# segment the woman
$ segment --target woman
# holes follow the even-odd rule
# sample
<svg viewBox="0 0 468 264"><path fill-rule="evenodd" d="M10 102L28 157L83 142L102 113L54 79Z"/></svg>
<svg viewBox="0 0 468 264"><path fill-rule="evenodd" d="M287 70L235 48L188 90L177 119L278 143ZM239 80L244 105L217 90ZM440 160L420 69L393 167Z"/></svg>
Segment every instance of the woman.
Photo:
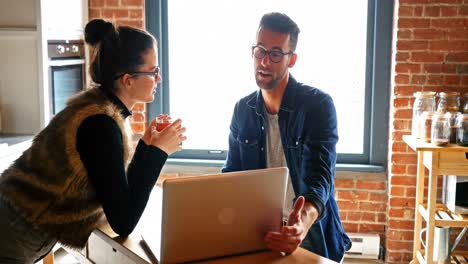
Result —
<svg viewBox="0 0 468 264"><path fill-rule="evenodd" d="M35 137L31 147L0 176L0 231L2 235L0 242L0 263L31 263L40 259L50 251L56 242L72 248L83 248L91 232L106 218L113 230L122 236L126 236L132 232L144 211L148 198L168 155L181 149L185 130L181 125L181 120L177 120L160 132L156 131L154 119L138 143L132 159L125 126L125 120L136 102L153 102L157 84L161 82L155 38L146 32L135 28L121 26L116 28L111 23L98 19L88 23L85 29L85 41L93 47L94 54L90 67L90 75L96 86L69 100L67 107L53 118L47 127Z"/></svg>

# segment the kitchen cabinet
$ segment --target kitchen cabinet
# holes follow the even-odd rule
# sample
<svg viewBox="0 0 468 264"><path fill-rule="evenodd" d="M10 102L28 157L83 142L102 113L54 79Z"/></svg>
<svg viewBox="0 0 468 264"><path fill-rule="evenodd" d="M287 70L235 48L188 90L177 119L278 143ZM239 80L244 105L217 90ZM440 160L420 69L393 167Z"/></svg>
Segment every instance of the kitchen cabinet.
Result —
<svg viewBox="0 0 468 264"><path fill-rule="evenodd" d="M36 0L0 0L0 27L5 28L36 28Z"/></svg>
<svg viewBox="0 0 468 264"><path fill-rule="evenodd" d="M450 145L443 147L433 145L416 139L409 135L407 135L402 138L411 148L417 152L417 179L416 192L415 215L414 237L413 260L411 263L425 263L430 264L434 263L433 259L434 249L434 233L435 227L454 227L463 228L468 227L468 216L458 214L450 210L445 204L437 203L437 189L439 177L450 175L468 176L468 147L464 147L456 145ZM468 257L468 252L459 252L455 251L451 256L453 263L463 263ZM421 242L420 233L422 229L423 219L426 223L427 232L426 230L425 249L421 248ZM425 177L425 169L427 168L429 172L427 190L427 203L424 203Z"/></svg>
<svg viewBox="0 0 468 264"><path fill-rule="evenodd" d="M0 32L0 58L2 58L0 65L0 110L2 122L2 127L0 132L9 133L34 134L38 132L40 128L39 83L39 72L38 39L36 31L22 30L5 30Z"/></svg>
<svg viewBox="0 0 468 264"><path fill-rule="evenodd" d="M76 39L83 39L83 29L88 19L88 0L0 0L0 57L2 61L0 65L0 113L2 122L0 132L7 133L14 133L35 134L46 126L51 117L50 112L49 63L47 48L47 41L61 39L69 40Z"/></svg>

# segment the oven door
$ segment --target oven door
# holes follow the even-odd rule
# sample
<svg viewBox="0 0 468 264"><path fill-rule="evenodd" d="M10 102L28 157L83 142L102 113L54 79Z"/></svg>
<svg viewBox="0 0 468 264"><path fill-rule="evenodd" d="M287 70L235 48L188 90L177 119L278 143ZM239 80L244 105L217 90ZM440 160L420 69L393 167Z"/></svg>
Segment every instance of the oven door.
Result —
<svg viewBox="0 0 468 264"><path fill-rule="evenodd" d="M61 111L66 105L67 99L85 89L85 59L64 59L58 60L50 60L49 63L50 97L51 95L50 106L52 116Z"/></svg>

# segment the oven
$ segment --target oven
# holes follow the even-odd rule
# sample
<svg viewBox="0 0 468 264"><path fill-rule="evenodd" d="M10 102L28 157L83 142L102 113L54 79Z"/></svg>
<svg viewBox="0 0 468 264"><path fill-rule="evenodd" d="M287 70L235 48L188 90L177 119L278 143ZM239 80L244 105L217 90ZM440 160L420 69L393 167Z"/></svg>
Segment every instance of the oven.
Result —
<svg viewBox="0 0 468 264"><path fill-rule="evenodd" d="M84 44L83 40L48 40L48 58L49 78L50 110L51 116L53 116L64 108L69 97L74 95L85 89L85 73Z"/></svg>

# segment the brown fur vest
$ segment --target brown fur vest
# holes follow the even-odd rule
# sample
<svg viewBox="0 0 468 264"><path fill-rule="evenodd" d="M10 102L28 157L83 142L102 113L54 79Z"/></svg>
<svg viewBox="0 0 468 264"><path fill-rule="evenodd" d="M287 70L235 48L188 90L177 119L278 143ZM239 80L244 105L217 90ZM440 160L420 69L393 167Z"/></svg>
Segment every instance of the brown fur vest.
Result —
<svg viewBox="0 0 468 264"><path fill-rule="evenodd" d="M113 105L99 89L93 88L78 95L70 100L66 108L52 119L48 126L39 133L34 139L31 147L22 154L0 177L0 196L24 218L38 228L56 239L62 244L74 248L83 248L90 234L105 217L101 206L97 199L96 192L88 179L87 172L76 149L76 141L77 131L83 120L90 116L98 114L105 114L113 118L121 129L124 145L124 161L127 165L129 154L128 139L123 118L120 109Z"/></svg>

